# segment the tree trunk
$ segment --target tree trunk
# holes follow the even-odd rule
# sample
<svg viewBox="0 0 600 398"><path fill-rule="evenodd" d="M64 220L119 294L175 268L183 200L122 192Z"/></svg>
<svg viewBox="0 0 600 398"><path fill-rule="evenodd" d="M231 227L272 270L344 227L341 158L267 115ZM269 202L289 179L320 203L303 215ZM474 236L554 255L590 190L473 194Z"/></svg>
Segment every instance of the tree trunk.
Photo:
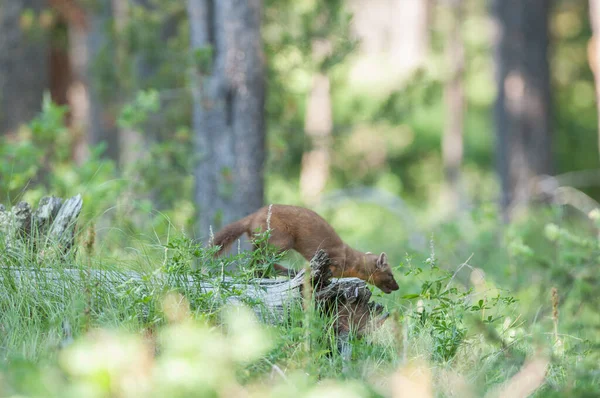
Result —
<svg viewBox="0 0 600 398"><path fill-rule="evenodd" d="M429 46L429 18L430 0L409 1L403 0L395 0L391 2L391 12L388 17L389 19L388 34L390 42L390 55L393 66L398 69L400 73L409 73L421 66L425 62Z"/></svg>
<svg viewBox="0 0 600 398"><path fill-rule="evenodd" d="M63 18L59 16L53 25L50 42L49 69L50 78L49 81L51 98L55 104L62 105L68 105L68 91L73 79L69 54L68 42L65 38L68 31L68 22ZM66 123L70 125L70 116L68 112Z"/></svg>
<svg viewBox="0 0 600 398"><path fill-rule="evenodd" d="M300 190L302 198L305 203L313 204L317 202L326 185L329 176L331 136L333 123L332 118L332 109L329 77L323 73L316 73L313 79L311 91L309 95L305 118L305 133L312 148L303 154L300 181Z"/></svg>
<svg viewBox="0 0 600 398"><path fill-rule="evenodd" d="M45 0L5 0L0 3L0 134L14 132L21 124L29 122L41 109L42 98L44 90L49 89L49 60L48 33L41 22L40 14L46 4Z"/></svg>
<svg viewBox="0 0 600 398"><path fill-rule="evenodd" d="M309 141L310 149L303 154L300 178L300 190L302 198L305 203L313 204L317 202L326 185L329 176L331 137L333 126L333 115L330 84L330 79L326 70L319 70L314 73L310 95L309 93L305 116L305 133ZM325 58L331 54L332 48L331 42L326 39L315 39L312 44L312 55L314 63L321 64Z"/></svg>
<svg viewBox="0 0 600 398"><path fill-rule="evenodd" d="M353 15L352 25L354 33L360 40L359 57L350 70L350 81L367 89L371 89L392 91L402 85L405 81L415 70L423 65L429 50L429 24L431 4L431 0L348 0L348 6Z"/></svg>
<svg viewBox="0 0 600 398"><path fill-rule="evenodd" d="M262 0L188 0L188 11L190 19L191 43L197 64L193 74L193 127L195 139L195 151L198 157L195 169L195 198L199 212L198 235L206 238L210 225L216 230L226 223L255 211L263 204L263 167L265 154L264 107L264 74L262 45L260 33L262 6Z"/></svg>
<svg viewBox="0 0 600 398"><path fill-rule="evenodd" d="M598 148L600 153L600 68L600 0L589 0L589 11L593 34L588 48L589 62L594 75L596 92L596 98L598 113Z"/></svg>
<svg viewBox="0 0 600 398"><path fill-rule="evenodd" d="M461 187L461 167L463 159L463 132L465 103L463 82L464 70L464 46L460 27L463 14L463 0L449 0L449 10L448 27L446 33L446 61L449 68L449 75L445 84L444 91L445 109L446 107L444 134L442 140L442 152L445 180L445 193L449 211L454 212L459 210L462 196Z"/></svg>
<svg viewBox="0 0 600 398"><path fill-rule="evenodd" d="M526 205L532 197L536 176L552 173L552 159L550 121L550 85L548 55L548 22L550 6L550 0L533 0L526 2L518 0L494 0L494 13L497 24L498 35L495 39L495 53L497 88L498 92L495 108L495 118L497 141L498 171L501 180L502 192L501 203L505 220L510 219L510 213L521 205Z"/></svg>
<svg viewBox="0 0 600 398"><path fill-rule="evenodd" d="M81 9L81 23L70 23L69 28L69 39L70 55L73 72L73 83L68 93L72 117L72 128L76 130L77 138L73 145L73 156L78 163L82 162L89 156L88 148L104 143L108 146L104 156L118 162L119 149L118 134L115 123L114 109L110 108L106 88L101 86L112 83L102 80L95 70L98 62L103 61L101 68L111 68L114 64L108 38L112 10L110 0L103 0L95 3L93 8ZM109 62L101 59L109 56ZM107 71L110 76L112 71Z"/></svg>
<svg viewBox="0 0 600 398"><path fill-rule="evenodd" d="M81 81L81 71L87 66L82 60L87 60L87 54L85 46L80 45L83 40L78 39L88 29L88 18L83 8L72 0L49 0L49 5L57 15L58 21L53 28L61 33L57 35L60 39L52 41L51 66L51 91L53 101L61 105L66 104L69 108L66 122L69 126L72 137L71 146L71 155L76 164L80 164L88 157L88 150L85 140L85 130L87 126L87 114L89 110L89 101L86 90ZM66 30L66 36L60 30Z"/></svg>
<svg viewBox="0 0 600 398"><path fill-rule="evenodd" d="M69 44L70 60L73 72L73 81L68 91L68 103L70 108L71 118L71 128L74 139L71 147L72 157L76 164L82 164L89 156L89 148L86 141L91 141L90 137L97 136L91 125L91 107L99 104L91 104L92 99L90 91L89 58L87 44L87 30L83 25L69 25ZM97 125L95 130L98 130Z"/></svg>

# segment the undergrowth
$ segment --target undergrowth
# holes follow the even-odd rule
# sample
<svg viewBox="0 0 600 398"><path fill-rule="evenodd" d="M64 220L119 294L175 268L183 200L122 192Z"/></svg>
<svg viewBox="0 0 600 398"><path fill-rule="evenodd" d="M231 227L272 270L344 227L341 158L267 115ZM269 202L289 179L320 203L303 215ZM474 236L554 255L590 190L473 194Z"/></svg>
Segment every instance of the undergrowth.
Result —
<svg viewBox="0 0 600 398"><path fill-rule="evenodd" d="M436 255L434 238L428 256L408 255L394 268L402 290L385 297L372 287L376 299L392 314L382 327L363 338L350 340L353 350L349 361L344 362L336 348L331 317L321 316L315 311L306 311L299 305L288 310L285 318L276 324L259 323L252 309L260 311L262 303L255 300L230 301L249 287L257 274L269 275L282 256L267 245L269 230L258 236L260 250L215 258L215 250L180 234L170 236L165 242L147 249L136 267L116 266L107 258L94 252L94 233L79 237L79 245L67 253L47 251L43 257L24 246L18 255L6 249L4 237L0 237L0 331L0 391L2 395L47 396L165 396L225 396L233 394L303 396L343 394L349 396L401 396L402 391L434 391L445 396L483 396L507 387L523 373L538 381L534 389L539 396L585 395L597 392L599 343L589 329L597 328L597 296L590 296L597 273L588 267L599 259L598 239L549 222L540 229L544 239L556 249L554 257L538 251L525 234L506 230L511 261L522 267L536 261L550 268L553 280L569 282L547 292L533 318L519 297L496 285L481 268L471 266L470 259L452 268ZM546 289L546 281L537 281Z"/></svg>

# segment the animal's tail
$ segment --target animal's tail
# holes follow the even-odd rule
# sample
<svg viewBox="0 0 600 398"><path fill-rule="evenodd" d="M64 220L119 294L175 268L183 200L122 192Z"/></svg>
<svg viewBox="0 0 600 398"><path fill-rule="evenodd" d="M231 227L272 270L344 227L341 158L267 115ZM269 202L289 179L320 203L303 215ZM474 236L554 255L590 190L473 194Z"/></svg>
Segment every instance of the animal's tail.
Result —
<svg viewBox="0 0 600 398"><path fill-rule="evenodd" d="M220 248L216 255L218 256L228 249L235 240L245 233L249 232L251 218L248 216L230 224L221 229L214 237L213 245L220 246Z"/></svg>

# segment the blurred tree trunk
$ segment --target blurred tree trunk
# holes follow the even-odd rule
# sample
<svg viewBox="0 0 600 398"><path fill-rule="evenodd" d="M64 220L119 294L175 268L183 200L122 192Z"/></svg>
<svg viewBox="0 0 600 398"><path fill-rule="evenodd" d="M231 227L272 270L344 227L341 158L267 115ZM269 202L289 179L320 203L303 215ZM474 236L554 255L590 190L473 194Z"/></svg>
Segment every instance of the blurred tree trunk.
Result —
<svg viewBox="0 0 600 398"><path fill-rule="evenodd" d="M375 87L379 90L383 88L391 91L398 88L417 69L422 66L429 51L431 0L348 0L348 5L353 15L352 23L354 33L360 40L360 56L350 72L350 80L367 88Z"/></svg>
<svg viewBox="0 0 600 398"><path fill-rule="evenodd" d="M68 91L73 79L68 44L68 22L59 14L56 18L52 28L50 43L50 57L49 61L50 85L50 91L53 102L60 105L68 105ZM67 124L70 125L70 115L67 113Z"/></svg>
<svg viewBox="0 0 600 398"><path fill-rule="evenodd" d="M251 213L263 205L264 196L263 179L263 169L265 154L264 101L265 94L264 67L261 34L262 0L187 0L190 23L191 44L196 62L193 86L194 103L193 110L193 127L195 138L195 152L198 158L195 170L195 199L199 212L198 237L206 237L210 226L216 229L235 219Z"/></svg>
<svg viewBox="0 0 600 398"><path fill-rule="evenodd" d="M81 164L87 156L87 147L83 136L84 131L81 125L82 113L81 99L79 93L80 89L77 74L78 67L77 62L77 57L82 49L73 50L73 30L85 31L87 27L87 20L84 10L73 0L49 0L49 5L55 13L55 21L52 34L50 61L50 82L52 99L55 103L69 106L66 123L70 128L70 132L72 136L71 147L71 157L77 164ZM86 106L83 112L88 111Z"/></svg>
<svg viewBox="0 0 600 398"><path fill-rule="evenodd" d="M597 108L598 110L598 148L600 153L600 68L600 0L589 0L589 11L593 34L588 50L590 65L594 75L595 83Z"/></svg>
<svg viewBox="0 0 600 398"><path fill-rule="evenodd" d="M495 40L496 81L498 91L495 108L495 118L497 141L498 171L501 180L502 192L501 202L505 220L510 219L510 213L518 206L527 204L532 197L536 176L552 173L552 146L550 126L550 85L548 55L548 22L550 7L550 0L532 0L525 2L518 0L494 0L493 4L497 27L497 36Z"/></svg>
<svg viewBox="0 0 600 398"><path fill-rule="evenodd" d="M115 123L114 109L109 106L111 91L110 86L112 82L103 80L102 76L114 76L114 65L113 56L109 42L109 29L112 17L111 0L102 0L95 3L93 7L81 8L78 19L69 24L69 49L73 73L73 82L68 94L72 118L72 127L75 131L76 139L73 145L74 159L79 163L83 162L89 155L89 147L94 147L104 142L107 146L105 156L118 162L119 150L118 133Z"/></svg>
<svg viewBox="0 0 600 398"><path fill-rule="evenodd" d="M300 177L300 190L302 198L305 203L312 204L317 203L326 185L329 176L331 136L333 126L332 105L329 76L326 71L318 71L314 74L305 114L305 133L309 141L310 149L303 154ZM314 40L313 45L313 60L318 63L322 63L324 58L331 54L331 45L328 40Z"/></svg>
<svg viewBox="0 0 600 398"><path fill-rule="evenodd" d="M463 15L463 0L448 0L448 12L445 49L446 53L446 60L449 72L444 88L445 112L444 134L442 140L442 152L445 180L445 197L449 210L453 212L459 210L462 198L461 185L461 167L463 159L463 135L465 103L463 82L464 72L464 45L461 30L461 23Z"/></svg>
<svg viewBox="0 0 600 398"><path fill-rule="evenodd" d="M342 61L355 48L355 42L351 37L350 15L346 8L346 0L331 0L327 2L316 3L306 18L308 23L305 27L306 34L310 39L311 45L310 52L306 55L313 67L313 72L311 88L307 98L304 129L309 148L303 154L300 175L300 191L303 201L308 204L314 204L318 202L326 186L330 173L331 153L333 122L333 108L331 94L331 81L329 75L331 68ZM345 20L349 22L340 22Z"/></svg>
<svg viewBox="0 0 600 398"><path fill-rule="evenodd" d="M313 78L312 87L308 99L305 121L305 132L308 138L311 149L304 153L302 159L300 179L300 190L303 201L309 204L314 204L318 201L326 185L329 176L331 136L332 128L332 108L330 90L330 79L326 74L318 73Z"/></svg>
<svg viewBox="0 0 600 398"><path fill-rule="evenodd" d="M69 29L69 46L70 58L73 71L73 81L68 91L68 102L70 107L71 117L71 128L74 139L72 145L72 157L77 164L81 164L89 157L88 139L91 143L91 137L98 136L98 126L94 130L91 125L91 106L92 108L89 83L90 79L88 67L89 62L89 58L87 46L87 27L83 25L70 24Z"/></svg>
<svg viewBox="0 0 600 398"><path fill-rule="evenodd" d="M419 0L415 1L397 0L392 0L389 24L390 55L394 66L402 73L409 73L421 66L425 61L429 47L429 29L430 0Z"/></svg>
<svg viewBox="0 0 600 398"><path fill-rule="evenodd" d="M5 0L0 3L0 134L13 132L23 123L29 122L41 109L42 98L44 90L49 89L49 46L48 33L43 25L40 15L46 5L46 0Z"/></svg>

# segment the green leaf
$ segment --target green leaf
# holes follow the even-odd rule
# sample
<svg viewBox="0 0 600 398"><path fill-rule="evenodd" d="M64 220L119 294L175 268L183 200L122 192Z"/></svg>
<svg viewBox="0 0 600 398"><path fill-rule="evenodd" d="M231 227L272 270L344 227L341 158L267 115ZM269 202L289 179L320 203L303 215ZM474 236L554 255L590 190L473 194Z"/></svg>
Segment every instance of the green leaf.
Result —
<svg viewBox="0 0 600 398"><path fill-rule="evenodd" d="M418 294L406 294L408 295L404 295L400 298L405 299L411 299L418 298L422 295Z"/></svg>

